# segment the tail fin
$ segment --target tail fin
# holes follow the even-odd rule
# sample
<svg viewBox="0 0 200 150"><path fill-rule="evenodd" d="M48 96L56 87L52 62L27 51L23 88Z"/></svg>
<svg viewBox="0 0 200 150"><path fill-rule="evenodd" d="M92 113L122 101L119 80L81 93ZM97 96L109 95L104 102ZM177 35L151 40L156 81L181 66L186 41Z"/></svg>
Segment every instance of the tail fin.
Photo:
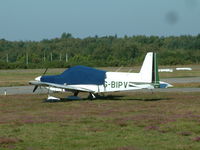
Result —
<svg viewBox="0 0 200 150"><path fill-rule="evenodd" d="M140 73L141 77L143 82L152 83L153 83L155 87L159 87L159 79L158 68L156 56L156 53L150 52L149 51L146 55L145 59L141 68Z"/></svg>

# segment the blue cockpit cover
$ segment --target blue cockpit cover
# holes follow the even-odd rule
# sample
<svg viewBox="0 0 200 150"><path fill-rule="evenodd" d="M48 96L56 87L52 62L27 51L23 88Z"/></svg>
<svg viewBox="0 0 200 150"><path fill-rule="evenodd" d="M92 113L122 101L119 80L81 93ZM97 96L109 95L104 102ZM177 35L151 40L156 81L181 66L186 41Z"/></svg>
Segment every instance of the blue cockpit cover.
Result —
<svg viewBox="0 0 200 150"><path fill-rule="evenodd" d="M104 84L104 83L106 76L106 71L102 70L95 69L90 67L82 66L74 66L76 67L72 67L66 70L61 74L60 75L46 76L42 76L41 81L43 82L47 82L59 84L75 85L80 84L91 84L100 85Z"/></svg>

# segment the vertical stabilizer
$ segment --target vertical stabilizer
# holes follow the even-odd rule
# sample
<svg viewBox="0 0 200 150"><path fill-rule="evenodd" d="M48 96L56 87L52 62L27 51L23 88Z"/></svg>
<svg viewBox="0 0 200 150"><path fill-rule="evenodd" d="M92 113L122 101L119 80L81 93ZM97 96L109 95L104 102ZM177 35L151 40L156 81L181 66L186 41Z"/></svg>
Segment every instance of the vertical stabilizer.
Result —
<svg viewBox="0 0 200 150"><path fill-rule="evenodd" d="M153 52L148 52L145 57L143 64L140 71L140 75L143 83L144 82L151 83L152 81L152 77L153 63Z"/></svg>
<svg viewBox="0 0 200 150"><path fill-rule="evenodd" d="M159 86L159 79L158 68L156 54L157 53L149 52L147 53L142 66L140 72L140 77L141 75L142 82L151 83L152 83L156 86Z"/></svg>

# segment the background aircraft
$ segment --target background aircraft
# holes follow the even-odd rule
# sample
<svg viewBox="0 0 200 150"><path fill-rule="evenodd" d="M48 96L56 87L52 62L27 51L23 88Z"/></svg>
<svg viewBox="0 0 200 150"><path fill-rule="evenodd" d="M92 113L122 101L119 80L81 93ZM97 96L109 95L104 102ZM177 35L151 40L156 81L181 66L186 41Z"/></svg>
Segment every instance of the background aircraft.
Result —
<svg viewBox="0 0 200 150"><path fill-rule="evenodd" d="M140 71L139 73L114 72L109 72L88 67L84 66L77 66L69 68L59 75L45 75L35 78L35 81L29 81L29 84L35 85L33 92L40 86L42 86L52 91L66 92L69 91L74 93L74 96L77 96L79 92L88 92L91 98L96 98L95 94L109 92L123 91L127 91L143 89L166 88L171 86L170 84L163 82L159 80L158 68L156 56L156 53L148 52L146 56ZM60 99L53 97L49 96L48 99Z"/></svg>

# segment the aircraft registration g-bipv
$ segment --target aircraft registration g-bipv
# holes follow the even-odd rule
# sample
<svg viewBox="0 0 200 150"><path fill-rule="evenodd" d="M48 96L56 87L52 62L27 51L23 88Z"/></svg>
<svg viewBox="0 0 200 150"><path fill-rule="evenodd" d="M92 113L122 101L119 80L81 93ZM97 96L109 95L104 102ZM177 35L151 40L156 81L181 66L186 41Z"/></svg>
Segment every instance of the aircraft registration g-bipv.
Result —
<svg viewBox="0 0 200 150"><path fill-rule="evenodd" d="M45 75L35 78L35 81L29 81L30 85L35 85L33 92L39 87L44 87L51 91L62 92L66 92L68 91L73 93L75 95L72 97L77 97L79 92L88 92L90 98L95 99L99 93L113 92L122 91L130 91L134 90L145 89L164 88L171 87L171 85L165 82L159 81L158 67L156 57L156 53L148 52L146 56L140 71L139 73L115 72L109 72L88 67L84 66L75 66L68 69L59 75ZM56 100L60 100L59 98L48 96L47 100L51 99Z"/></svg>

